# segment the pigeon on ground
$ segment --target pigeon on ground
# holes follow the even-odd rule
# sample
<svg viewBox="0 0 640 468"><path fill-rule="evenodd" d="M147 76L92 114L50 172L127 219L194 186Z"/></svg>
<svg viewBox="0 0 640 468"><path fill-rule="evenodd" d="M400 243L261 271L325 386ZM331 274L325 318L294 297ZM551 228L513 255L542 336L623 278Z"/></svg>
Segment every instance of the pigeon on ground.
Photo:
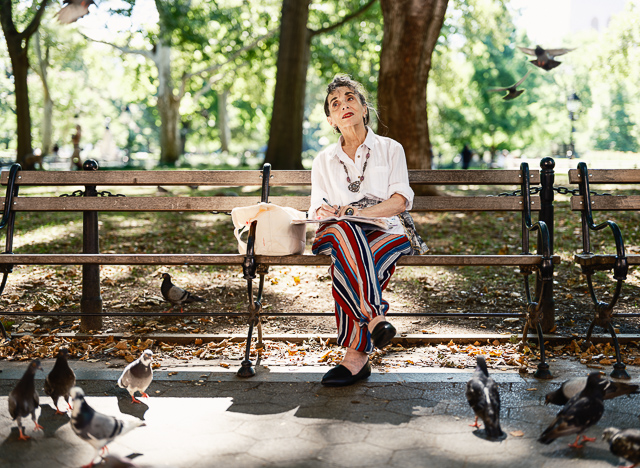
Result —
<svg viewBox="0 0 640 468"><path fill-rule="evenodd" d="M119 388L126 388L130 395L133 403L142 403L134 397L136 390L140 392L142 397L149 398L145 392L152 381L153 377L153 372L151 366L153 355L152 351L148 349L142 353L140 358L135 360L126 367L117 382Z"/></svg>
<svg viewBox="0 0 640 468"><path fill-rule="evenodd" d="M565 54L573 50L565 48L559 49L544 49L537 45L535 49L521 47L517 47L524 53L532 56L536 56L536 59L529 62L547 71L548 71L558 66L562 63L553 59L554 57Z"/></svg>
<svg viewBox="0 0 640 468"><path fill-rule="evenodd" d="M89 6L96 3L92 0L63 0L64 6L57 14L59 22L63 24L69 24L76 21L89 13Z"/></svg>
<svg viewBox="0 0 640 468"><path fill-rule="evenodd" d="M545 406L549 403L562 406L566 404L570 398L582 391L586 387L587 377L577 377L563 382L560 387L556 390L547 394L545 398ZM640 386L638 385L613 381L602 377L599 384L603 387L604 395L604 400L611 399L620 396L640 393Z"/></svg>
<svg viewBox="0 0 640 468"><path fill-rule="evenodd" d="M580 436L585 430L599 421L604 412L604 390L601 382L602 378L600 372L593 372L588 376L585 388L579 393L573 396L562 409L558 412L556 417L546 430L542 433L538 441L544 444L549 444L557 438L566 435L576 434L576 440L573 444L569 444L570 447L577 448L583 447L579 443ZM589 438L583 435L582 438L583 442L596 440L593 438Z"/></svg>
<svg viewBox="0 0 640 468"><path fill-rule="evenodd" d="M93 462L98 454L106 450L106 446L116 438L140 426L145 426L145 424L141 419L129 420L121 420L111 416L95 411L85 400L83 390L78 387L73 387L70 392L73 400L73 406L70 423L73 430L79 437L92 445L97 450L90 463L82 468L88 468L93 466Z"/></svg>
<svg viewBox="0 0 640 468"><path fill-rule="evenodd" d="M23 376L9 395L8 404L9 412L13 420L17 422L20 435L19 440L26 440L31 437L24 434L23 427L21 419L30 415L35 424L34 430L43 429L42 425L38 425L36 411L39 407L39 396L36 390L34 381L36 370L43 370L39 359L35 359L29 365Z"/></svg>
<svg viewBox="0 0 640 468"><path fill-rule="evenodd" d="M60 350L53 368L46 378L44 385L44 392L51 397L56 408L56 414L65 414L58 409L58 401L60 397L63 397L67 404L69 410L71 407L69 402L70 394L70 390L75 384L76 379L74 371L70 368L67 361L69 353L68 349L64 348Z"/></svg>
<svg viewBox="0 0 640 468"><path fill-rule="evenodd" d="M161 287L161 291L163 298L174 305L180 305L180 311L183 312L182 304L196 302L203 302L205 300L173 284L171 280L171 276L167 273L162 273L163 281Z"/></svg>
<svg viewBox="0 0 640 468"><path fill-rule="evenodd" d="M466 397L476 416L475 422L471 426L478 427L478 417L484 421L486 435L490 438L500 438L503 434L499 423L500 403L500 398L497 385L493 379L489 376L487 367L484 356L477 356L477 364L476 369L472 377L467 384L466 391Z"/></svg>
<svg viewBox="0 0 640 468"><path fill-rule="evenodd" d="M493 88L486 90L489 92L500 92L507 91L507 94L502 98L505 100L511 100L516 98L522 94L525 90L518 90L517 87L522 84L529 74L530 74L531 70L528 70L526 74L516 83L508 87Z"/></svg>
<svg viewBox="0 0 640 468"><path fill-rule="evenodd" d="M121 457L109 454L103 457L102 461L99 466L103 468L137 468L138 465L134 464L129 458L125 457Z"/></svg>
<svg viewBox="0 0 640 468"><path fill-rule="evenodd" d="M623 458L631 462L631 466L622 468L632 468L639 464L640 464L640 430L631 428L629 429L620 430L614 427L608 427L603 432L602 438L610 444L610 451L615 455Z"/></svg>

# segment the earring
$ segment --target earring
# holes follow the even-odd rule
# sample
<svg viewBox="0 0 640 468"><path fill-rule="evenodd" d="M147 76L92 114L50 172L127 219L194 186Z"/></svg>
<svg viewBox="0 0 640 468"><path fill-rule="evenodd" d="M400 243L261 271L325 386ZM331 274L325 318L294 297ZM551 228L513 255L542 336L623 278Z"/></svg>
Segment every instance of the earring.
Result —
<svg viewBox="0 0 640 468"><path fill-rule="evenodd" d="M338 131L338 127L336 126L333 127L333 132L334 134L338 134L339 133Z"/></svg>

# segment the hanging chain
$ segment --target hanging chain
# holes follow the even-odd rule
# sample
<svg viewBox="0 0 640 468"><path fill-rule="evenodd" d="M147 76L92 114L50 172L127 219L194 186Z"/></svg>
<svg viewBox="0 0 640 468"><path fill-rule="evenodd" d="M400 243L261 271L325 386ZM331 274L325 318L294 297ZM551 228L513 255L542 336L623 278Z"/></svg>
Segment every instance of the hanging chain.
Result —
<svg viewBox="0 0 640 468"><path fill-rule="evenodd" d="M112 194L111 192L107 191L100 191L102 192L97 192L97 196L106 197L124 197L127 195L121 194ZM59 196L61 197L83 197L85 196L85 192L81 190L77 190L70 194L63 194Z"/></svg>
<svg viewBox="0 0 640 468"><path fill-rule="evenodd" d="M560 194L568 194L576 196L580 196L580 192L579 188L574 189L570 189L566 187L560 186L554 186L553 189L556 192ZM488 195L489 197L493 197L497 196L499 197L510 196L522 196L522 191L523 190L519 189L512 192L504 192L497 195ZM535 187L531 187L529 191L530 194L533 195L537 194L542 191L542 187L539 186ZM609 193L598 193L593 191L589 191L590 195L599 196L614 196Z"/></svg>

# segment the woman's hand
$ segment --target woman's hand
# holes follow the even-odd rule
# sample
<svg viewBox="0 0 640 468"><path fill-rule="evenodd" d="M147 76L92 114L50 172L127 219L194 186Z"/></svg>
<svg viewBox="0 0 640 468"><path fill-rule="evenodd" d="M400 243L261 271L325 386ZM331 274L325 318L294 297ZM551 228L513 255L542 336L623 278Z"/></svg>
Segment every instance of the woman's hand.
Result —
<svg viewBox="0 0 640 468"><path fill-rule="evenodd" d="M330 205L326 204L323 204L317 209L316 214L317 219L325 219L325 218L337 216L339 212L336 208Z"/></svg>
<svg viewBox="0 0 640 468"><path fill-rule="evenodd" d="M347 205L347 206L340 207L338 216L343 216L347 215L346 211L350 209L354 211L348 215L351 216L358 216L362 213L359 211L361 210L356 207L351 206Z"/></svg>

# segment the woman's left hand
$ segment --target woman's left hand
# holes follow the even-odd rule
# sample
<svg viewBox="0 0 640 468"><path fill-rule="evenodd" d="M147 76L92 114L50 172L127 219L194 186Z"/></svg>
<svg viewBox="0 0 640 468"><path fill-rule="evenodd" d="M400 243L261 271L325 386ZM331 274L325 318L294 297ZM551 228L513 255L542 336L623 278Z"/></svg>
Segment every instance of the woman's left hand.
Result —
<svg viewBox="0 0 640 468"><path fill-rule="evenodd" d="M350 213L349 216L361 216L361 212L359 208L347 205L340 208L338 216L340 217L343 216L347 215L347 210L353 210L353 213Z"/></svg>

